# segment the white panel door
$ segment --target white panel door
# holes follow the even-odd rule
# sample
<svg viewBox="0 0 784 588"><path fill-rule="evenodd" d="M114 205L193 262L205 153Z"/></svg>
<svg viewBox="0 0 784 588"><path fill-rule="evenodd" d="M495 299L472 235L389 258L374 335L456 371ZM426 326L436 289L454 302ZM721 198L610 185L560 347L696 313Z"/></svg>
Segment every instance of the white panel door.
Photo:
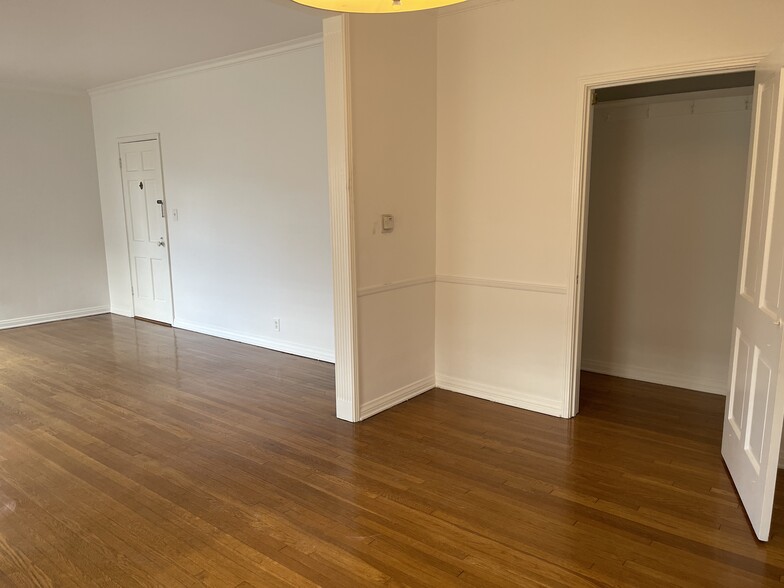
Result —
<svg viewBox="0 0 784 588"><path fill-rule="evenodd" d="M784 120L784 92L782 88L782 70L784 63L784 47L761 64L756 73L750 161L738 287L736 293L730 391L726 402L722 454L758 538L766 542L769 535L784 416L784 378L780 377L782 342L782 276L784 269L784 162L782 156L782 124Z"/></svg>
<svg viewBox="0 0 784 588"><path fill-rule="evenodd" d="M125 209L135 316L171 324L173 317L165 199L163 188L159 143L158 139L120 143L120 151Z"/></svg>

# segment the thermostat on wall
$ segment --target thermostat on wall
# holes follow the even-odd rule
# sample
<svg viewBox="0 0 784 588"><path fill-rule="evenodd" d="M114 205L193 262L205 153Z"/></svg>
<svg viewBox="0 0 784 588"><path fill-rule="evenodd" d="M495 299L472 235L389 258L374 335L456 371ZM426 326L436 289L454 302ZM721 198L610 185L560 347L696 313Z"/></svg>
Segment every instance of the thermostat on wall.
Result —
<svg viewBox="0 0 784 588"><path fill-rule="evenodd" d="M387 233L394 231L394 215L384 214L382 217L382 232Z"/></svg>

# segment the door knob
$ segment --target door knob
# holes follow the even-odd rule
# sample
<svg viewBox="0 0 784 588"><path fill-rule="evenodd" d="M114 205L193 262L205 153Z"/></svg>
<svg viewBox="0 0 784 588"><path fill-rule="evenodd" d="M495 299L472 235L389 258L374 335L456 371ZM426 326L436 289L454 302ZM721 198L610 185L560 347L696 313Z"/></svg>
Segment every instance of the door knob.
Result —
<svg viewBox="0 0 784 588"><path fill-rule="evenodd" d="M165 243L163 239L161 238L158 242L158 246L160 247L164 247L165 245Z"/></svg>
<svg viewBox="0 0 784 588"><path fill-rule="evenodd" d="M780 318L773 323L775 327L776 326L781 326L782 322Z"/></svg>

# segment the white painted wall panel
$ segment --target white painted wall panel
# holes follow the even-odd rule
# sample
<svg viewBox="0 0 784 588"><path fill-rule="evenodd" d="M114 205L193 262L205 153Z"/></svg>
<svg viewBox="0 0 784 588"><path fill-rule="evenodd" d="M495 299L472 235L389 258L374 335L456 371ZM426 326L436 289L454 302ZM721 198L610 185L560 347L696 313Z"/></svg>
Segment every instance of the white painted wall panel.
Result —
<svg viewBox="0 0 784 588"><path fill-rule="evenodd" d="M567 286L571 250L575 241L570 222L580 78L612 72L767 53L784 41L784 4L770 0L696 0L685 5L677 0L644 3L613 0L585 3L557 0L550 2L505 1L468 11L447 11L438 21L438 91L437 274ZM535 393L544 404L563 399L566 383L566 304L554 304L540 310L524 291L513 295L521 299L516 307L523 317L545 312L526 327L497 304L492 291L473 292L474 304L460 307L460 314L438 304L439 325L478 325L484 341L496 337L508 345L501 370L492 347L476 346L469 356L449 337L438 336L437 372L445 374L463 358L471 363L475 380L488 386L505 386L513 372L520 382L530 373L538 374ZM536 342L553 337L560 343L536 347Z"/></svg>
<svg viewBox="0 0 784 588"><path fill-rule="evenodd" d="M87 96L56 94L0 87L0 263L0 328L108 311L107 283L90 106Z"/></svg>
<svg viewBox="0 0 784 588"><path fill-rule="evenodd" d="M383 285L433 278L435 267L436 114L436 18L429 13L384 16L352 15L349 20L351 63L353 153L357 286L359 292L374 292L360 297L358 314L360 394L364 416L433 387L435 314L433 282L385 291ZM381 232L381 214L395 215L395 230L389 234Z"/></svg>
<svg viewBox="0 0 784 588"><path fill-rule="evenodd" d="M160 132L166 197L168 205L175 325L322 359L333 359L334 351L324 95L323 52L320 44L294 51L93 95L92 100L112 310L130 315L132 306L117 146L118 137ZM273 329L273 318L281 319L280 333ZM172 210L179 211L179 220L173 219Z"/></svg>
<svg viewBox="0 0 784 588"><path fill-rule="evenodd" d="M551 384L552 374L563 370L565 323L563 317L566 301L565 295L500 288L438 282L437 286L436 357L436 380L439 387L557 416L561 410L560 398L542 394Z"/></svg>
<svg viewBox="0 0 784 588"><path fill-rule="evenodd" d="M415 384L415 392L421 392L434 386L434 363L433 328L435 297L435 284L429 283L360 297L358 310L360 375L360 402L366 414L368 405L373 406L382 398L388 397L391 404L396 404L408 394L410 385Z"/></svg>

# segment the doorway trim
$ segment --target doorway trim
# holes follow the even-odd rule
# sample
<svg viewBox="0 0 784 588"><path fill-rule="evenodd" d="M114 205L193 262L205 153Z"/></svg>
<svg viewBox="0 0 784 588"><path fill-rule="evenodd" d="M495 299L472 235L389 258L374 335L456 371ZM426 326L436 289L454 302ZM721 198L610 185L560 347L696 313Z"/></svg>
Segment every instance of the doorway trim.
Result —
<svg viewBox="0 0 784 588"><path fill-rule="evenodd" d="M332 249L333 302L334 306L336 415L341 421L358 422L360 418L357 299L354 219L352 139L350 87L349 20L345 14L324 19L323 24L329 196Z"/></svg>
<svg viewBox="0 0 784 588"><path fill-rule="evenodd" d="M130 284L131 310L132 316L136 318L136 303L133 288L133 281L132 277L133 267L131 260L130 236L128 232L128 226L129 220L128 215L126 187L123 178L121 145L126 144L156 140L158 144L159 163L161 175L161 188L165 204L166 215L164 219L166 247L166 254L168 259L170 300L171 306L172 326L175 320L174 293L172 276L171 245L169 230L168 210L163 163L163 155L160 134L156 132L143 134L119 137L117 139L117 154L120 167L120 181L123 206L123 215L125 223L125 243L127 252L128 270Z"/></svg>
<svg viewBox="0 0 784 588"><path fill-rule="evenodd" d="M584 275L586 251L588 196L590 177L590 154L592 134L593 92L602 88L715 74L731 73L752 70L765 58L766 54L755 54L742 57L616 72L583 77L578 81L577 122L574 146L574 162L570 222L570 237L571 241L567 293L566 371L562 410L563 418L575 417L579 409L579 377L582 334L582 313L584 282L580 277Z"/></svg>

